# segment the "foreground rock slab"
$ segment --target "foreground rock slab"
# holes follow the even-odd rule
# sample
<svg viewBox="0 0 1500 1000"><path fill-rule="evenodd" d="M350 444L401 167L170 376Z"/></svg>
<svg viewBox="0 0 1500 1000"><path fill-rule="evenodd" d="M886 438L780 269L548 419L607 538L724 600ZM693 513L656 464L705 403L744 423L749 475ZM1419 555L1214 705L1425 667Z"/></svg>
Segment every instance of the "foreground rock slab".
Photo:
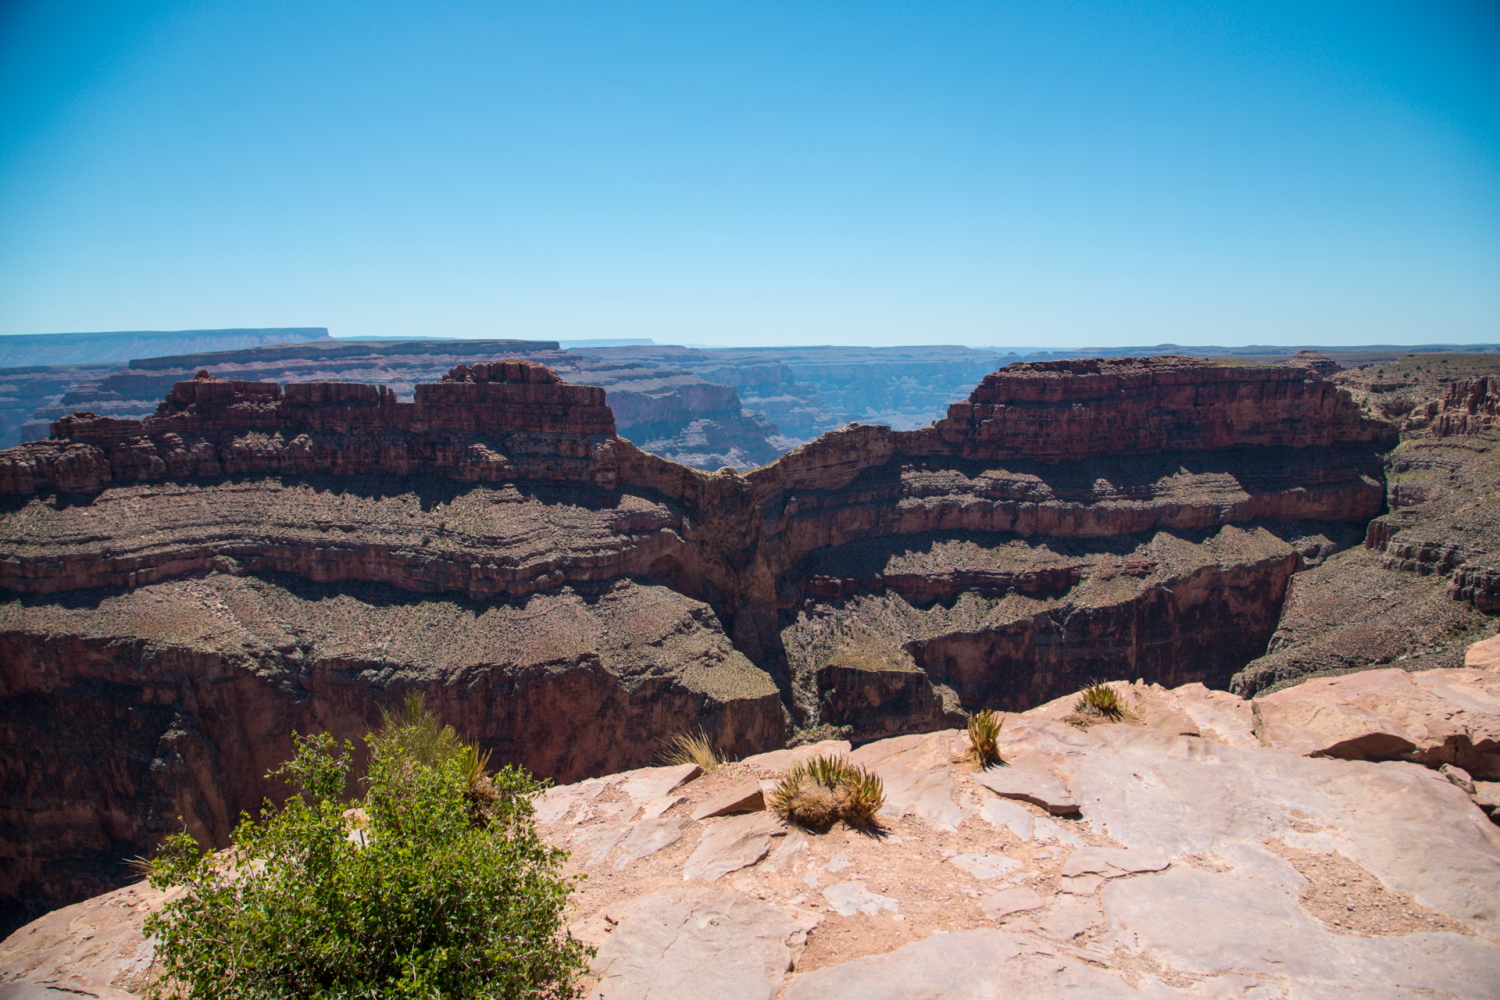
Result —
<svg viewBox="0 0 1500 1000"><path fill-rule="evenodd" d="M691 997L707 1000L768 1000L775 995L808 928L780 910L734 893L702 888L684 888L646 896L629 909L597 954L592 967L601 979L595 992L601 1000L675 1000Z"/></svg>
<svg viewBox="0 0 1500 1000"><path fill-rule="evenodd" d="M886 781L887 803L876 829L801 830L764 811L707 816L794 764L809 748L778 752L700 772L694 765L638 769L548 790L536 803L541 836L573 851L565 872L583 876L570 901L571 931L598 948L588 995L596 1000L664 998L992 1000L1016 996L1215 1000L1494 999L1500 979L1500 828L1490 818L1495 783L1464 778L1459 767L1406 760L1361 760L1261 744L1251 732L1256 705L1202 689L1117 684L1132 713L1117 723L1070 725L1071 699L1006 718L1001 750L1010 767L977 770L957 729L825 749L872 769ZM114 1000L139 993L151 954L139 922L160 897L110 895L47 916L0 944L0 986L60 984ZM1487 674L1469 668L1319 686L1307 698L1339 719L1365 718L1370 691L1413 690L1452 706L1448 720L1486 715ZM1424 725L1432 704L1416 700L1404 726Z"/></svg>

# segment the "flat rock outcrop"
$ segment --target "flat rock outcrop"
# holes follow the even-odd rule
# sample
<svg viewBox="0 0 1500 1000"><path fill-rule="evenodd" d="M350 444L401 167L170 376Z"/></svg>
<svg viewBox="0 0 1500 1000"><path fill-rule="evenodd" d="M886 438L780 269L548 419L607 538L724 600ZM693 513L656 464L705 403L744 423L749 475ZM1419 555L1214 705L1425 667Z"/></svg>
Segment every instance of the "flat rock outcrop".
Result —
<svg viewBox="0 0 1500 1000"><path fill-rule="evenodd" d="M875 832L802 830L764 812L708 817L702 807L749 780L771 781L800 754L850 752L836 743L752 756L708 774L694 765L623 772L550 789L538 800L537 819L546 840L571 850L570 873L591 875L571 897L571 933L597 946L590 996L655 1000L684 997L988 999L996 996L1190 998L1377 996L1491 997L1500 972L1500 829L1448 775L1406 760L1349 760L1260 744L1253 703L1199 686L1118 685L1129 714L1117 724L1068 723L1071 698L1006 717L999 748L1006 763L981 773L964 757L965 735L952 730L877 740L849 755L882 777L888 797ZM138 995L150 960L139 922L162 899L139 884L53 913L0 942L0 963L11 986L46 983L112 997ZM1024 795L1055 799L1061 789L1073 811L1062 816ZM1429 689L1468 680L1450 671ZM1335 691L1321 702L1346 710Z"/></svg>

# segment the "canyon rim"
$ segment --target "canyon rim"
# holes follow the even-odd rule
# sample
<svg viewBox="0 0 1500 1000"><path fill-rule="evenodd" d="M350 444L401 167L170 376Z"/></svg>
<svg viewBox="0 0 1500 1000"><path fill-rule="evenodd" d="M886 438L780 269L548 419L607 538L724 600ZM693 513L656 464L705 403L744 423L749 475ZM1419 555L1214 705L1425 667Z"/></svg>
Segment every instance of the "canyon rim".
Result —
<svg viewBox="0 0 1500 1000"><path fill-rule="evenodd" d="M524 359L458 365L405 400L381 386L336 382L271 383L199 375L176 382L144 420L75 412L52 423L50 437L0 452L0 690L4 747L0 879L10 929L47 911L127 884L126 858L146 853L183 822L201 842L222 845L236 816L279 791L264 776L289 755L293 730L356 738L411 692L494 756L566 786L653 765L663 738L700 730L733 759L824 737L858 746L945 732L981 708L1027 713L1098 680L1213 692L1246 707L1249 746L1463 770L1479 782L1497 782L1495 736L1467 730L1425 742L1406 733L1302 747L1296 704L1316 704L1318 680L1371 669L1456 670L1500 610L1499 379L1488 356L1458 356L1441 376L1408 359L1373 373L1300 357L1282 365L1181 357L1073 359L1012 364L985 377L946 417L918 430L848 424L754 468L692 469L626 441L602 386L568 383L547 365Z"/></svg>

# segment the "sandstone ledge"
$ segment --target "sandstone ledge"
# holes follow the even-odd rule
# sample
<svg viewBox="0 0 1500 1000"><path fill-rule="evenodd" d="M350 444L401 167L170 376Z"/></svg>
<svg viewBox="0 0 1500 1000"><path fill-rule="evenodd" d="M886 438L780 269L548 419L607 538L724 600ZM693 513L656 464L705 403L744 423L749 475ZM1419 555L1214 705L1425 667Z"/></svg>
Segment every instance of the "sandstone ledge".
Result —
<svg viewBox="0 0 1500 1000"><path fill-rule="evenodd" d="M555 788L538 803L543 836L574 851L569 870L593 875L574 896L572 932L600 946L595 993L617 997L936 997L1006 995L1171 998L1416 994L1485 999L1500 975L1500 830L1453 783L1417 764L1308 757L1255 742L1249 705L1220 691L1124 686L1135 721L1081 729L1059 721L1062 703L1005 718L1002 755L1068 793L1081 815L1062 820L1038 806L993 794L958 755L965 738L955 730L868 743L852 756L882 776L888 797L877 838L838 828L823 835L782 826L764 813L693 820L703 805L787 762L764 754L710 775L693 768L648 768ZM0 943L0 962L13 982L56 982L106 995L134 995L150 948L139 937L140 919L159 900L134 887L53 913Z"/></svg>

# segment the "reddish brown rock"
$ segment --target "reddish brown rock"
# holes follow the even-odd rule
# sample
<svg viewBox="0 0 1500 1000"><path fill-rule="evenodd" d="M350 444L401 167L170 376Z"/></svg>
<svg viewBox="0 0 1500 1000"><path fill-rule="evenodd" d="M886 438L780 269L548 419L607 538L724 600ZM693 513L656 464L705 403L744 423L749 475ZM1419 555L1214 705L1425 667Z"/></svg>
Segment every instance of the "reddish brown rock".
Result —
<svg viewBox="0 0 1500 1000"><path fill-rule="evenodd" d="M1382 505L1380 446L1390 434L1310 369L1166 359L1011 366L993 375L939 425L911 432L848 427L745 475L700 472L644 452L618 437L602 388L571 384L527 360L460 365L404 402L376 385L312 382L286 385L202 376L175 382L155 414L140 422L80 415L57 421L56 438L0 453L0 584L19 598L0 609L7 703L6 742L33 755L9 770L0 845L15 861L8 887L54 898L113 877L110 860L146 849L178 812L217 842L231 816L266 792L260 777L286 750L293 727L357 734L406 690L422 689L443 717L499 755L552 777L578 777L650 762L654 738L701 727L732 754L768 749L782 741L784 720L862 727L861 738L946 725L985 703L1019 709L1125 670L1148 681L1220 683L1266 646L1292 573L1346 544ZM948 816L942 790L905 786L905 766L886 761L902 806ZM82 746L98 758L81 770L59 765ZM1187 713L1165 713L1161 724L1182 731ZM88 738L99 731L121 734L101 747Z"/></svg>

